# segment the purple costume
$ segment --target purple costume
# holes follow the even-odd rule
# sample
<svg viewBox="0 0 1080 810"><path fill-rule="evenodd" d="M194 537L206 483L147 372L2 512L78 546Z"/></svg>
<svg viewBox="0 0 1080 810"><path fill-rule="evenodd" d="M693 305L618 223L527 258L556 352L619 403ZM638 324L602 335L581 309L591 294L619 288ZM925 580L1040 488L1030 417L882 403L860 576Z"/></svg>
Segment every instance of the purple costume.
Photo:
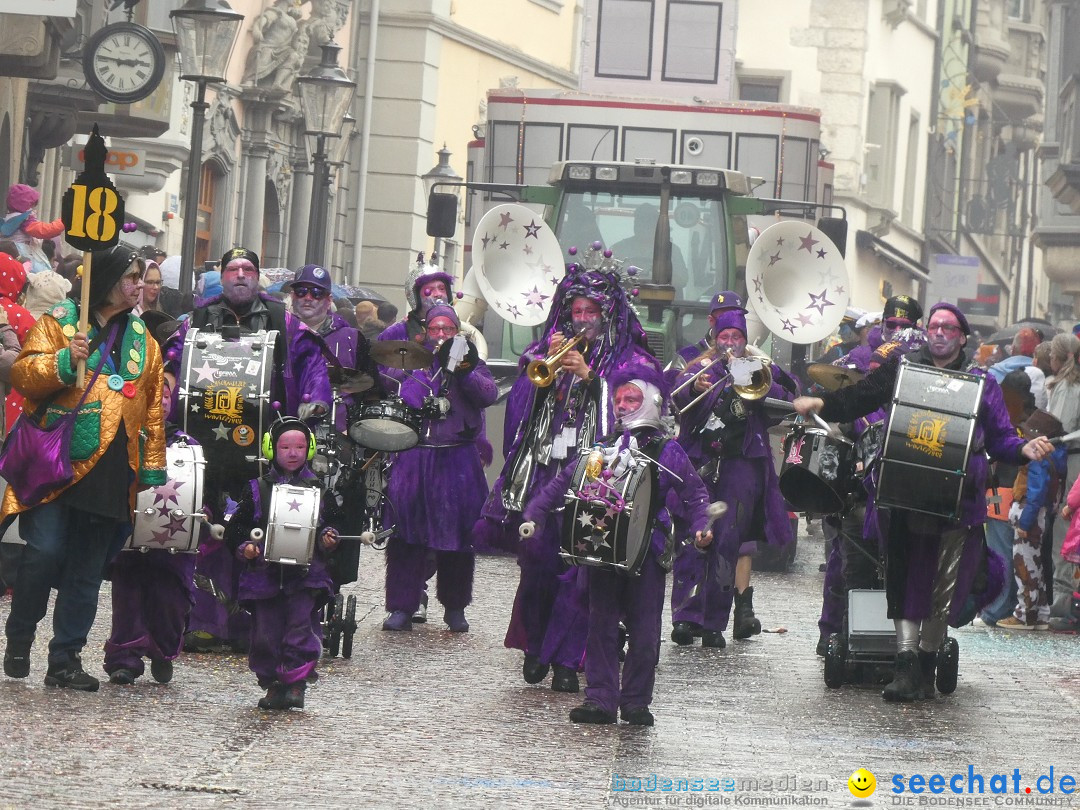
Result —
<svg viewBox="0 0 1080 810"><path fill-rule="evenodd" d="M319 338L297 318L286 312L281 301L261 292L246 313L237 317L220 295L210 298L187 319L167 342L163 350L165 370L175 376L178 382L173 391L173 414L180 414L179 393L184 339L192 326L220 330L221 326L238 325L243 332L274 329L281 330L275 351L274 372L271 377L271 399L282 402L283 415L296 415L301 404L306 401L329 404L332 396ZM189 632L200 632L238 644L249 636L249 619L242 611L230 616L226 607L202 590L196 592L195 604L189 619ZM230 551L221 542L211 541L200 547L196 567L197 573L207 576L231 599L237 592L238 569ZM223 476L212 464L207 466L206 491L236 497L247 481L247 477ZM247 455L249 448L237 448L237 454ZM224 511L225 501L211 505Z"/></svg>
<svg viewBox="0 0 1080 810"><path fill-rule="evenodd" d="M660 561L665 555L667 538L673 516L689 527L692 535L708 528L708 492L682 448L673 440L665 441L657 431L648 428L632 431L642 450L650 455L650 444L659 450L654 502L661 505L654 521L650 544L639 573L634 575L607 568L583 567L588 589L588 632L585 660L586 679L585 699L610 713L648 707L652 701L656 667L658 662L667 570ZM525 519L537 522L538 529L561 506L575 468L568 466L534 495L524 515ZM629 639L620 690L619 621L625 621ZM691 553L702 554L691 542Z"/></svg>
<svg viewBox="0 0 1080 810"><path fill-rule="evenodd" d="M953 626L958 626L998 592L1004 581L1004 563L984 546L982 528L986 515L985 491L989 465L984 450L996 459L1015 464L1027 463L1020 451L1025 443L1012 427L999 385L981 369L968 370L983 377L985 382L961 496L961 512L958 522L901 510L877 510L880 535L886 539L888 616L895 619L925 620L947 615ZM822 418L831 421L850 421L890 403L901 360L896 354L856 385L823 395ZM914 363L934 365L926 346L906 358ZM943 557L943 545L956 546L958 561ZM965 363L962 352L948 368L961 369ZM945 563L947 576L938 576L940 556ZM875 470L871 471L870 484L876 480ZM980 569L985 573L980 584Z"/></svg>
<svg viewBox="0 0 1080 810"><path fill-rule="evenodd" d="M614 268L570 265L557 290L541 339L527 348L520 361L521 374L508 395L504 424L505 464L483 509L483 519L475 526L477 547L517 549L520 572L519 584L504 644L533 656L543 665L553 664L575 670L581 667L587 632L586 585L578 570L567 566L559 559L561 515L555 515L529 544L517 544L516 533L529 500L577 457L578 449L591 446L595 437L608 434L615 423L606 377L617 366L640 363L659 368L655 357L648 351L646 338ZM548 388L537 388L523 372L531 360L545 358L552 333L574 334L570 308L578 296L599 303L605 331L585 349L584 358L596 377L589 382L564 372Z"/></svg>
<svg viewBox="0 0 1080 810"><path fill-rule="evenodd" d="M171 553L164 549L151 549L147 551L126 551L118 555L110 565L112 609L112 631L105 645L104 670L110 674L124 668L138 678L144 671L144 657L152 660L173 661L180 652L189 615L195 599L194 576L196 555L189 553ZM167 430L167 446L172 445L182 440L191 445L199 444L169 424ZM204 526L202 530L204 541L209 535Z"/></svg>
<svg viewBox="0 0 1080 810"><path fill-rule="evenodd" d="M321 339L326 348L325 357L330 368L338 365L347 370L363 371L371 375L375 383L375 391L381 391L377 367L370 358L369 353L370 346L367 338L338 314L332 312L322 326L315 332ZM358 394L347 394L342 397L343 403L338 406L335 428L340 433L345 433L348 426L348 408L359 403L363 397Z"/></svg>
<svg viewBox="0 0 1080 810"><path fill-rule="evenodd" d="M301 486L318 486L318 478L305 466L291 476L275 467L263 477L250 481L226 530L226 543L234 549L241 569L239 580L239 600L252 613L249 664L264 689L276 682L286 685L304 681L315 669L322 652L322 642L313 622L313 615L332 594L332 582L326 566L321 537L326 527L320 519L313 558L307 567L267 562L261 555L253 560L247 560L241 553L252 529L258 527L265 530L268 522L269 494L274 484L285 483Z"/></svg>
<svg viewBox="0 0 1080 810"><path fill-rule="evenodd" d="M420 410L432 390L449 400L450 408L444 418L425 417L419 445L396 455L392 464L387 489L388 510L383 524L396 528L387 548L386 594L387 610L414 613L420 605L422 591L428 576L428 551L435 552L438 600L449 610L463 609L471 603L475 556L471 542L471 533L489 492L477 443L483 432L483 409L497 401L498 387L482 360L469 372L446 373L437 360L431 368L406 374L393 368L383 373L401 382L400 397L410 406Z"/></svg>
<svg viewBox="0 0 1080 810"><path fill-rule="evenodd" d="M689 622L708 631L725 631L734 597L734 569L737 557L755 552L758 537L775 546L793 541L787 507L780 493L767 432L771 422L760 405L736 398L729 383L717 387L681 417L679 442L699 470L713 499L728 502L728 511L713 525L714 541L701 556L690 546L683 546L675 560L672 593L672 622ZM796 383L775 364L770 364L773 381L768 397L790 400L797 389ZM744 424L743 434L729 434L726 444L712 425L715 412L724 412L728 425ZM699 395L691 385L672 397L677 407L684 407ZM697 364L680 374L676 385L701 369ZM742 408L743 420L732 413Z"/></svg>

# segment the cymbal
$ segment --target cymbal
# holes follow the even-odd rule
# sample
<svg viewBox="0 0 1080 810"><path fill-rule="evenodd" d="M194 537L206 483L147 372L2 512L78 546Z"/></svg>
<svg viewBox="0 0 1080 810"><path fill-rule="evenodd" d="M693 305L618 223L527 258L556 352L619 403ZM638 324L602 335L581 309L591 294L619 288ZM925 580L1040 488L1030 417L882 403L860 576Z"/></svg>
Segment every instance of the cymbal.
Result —
<svg viewBox="0 0 1080 810"><path fill-rule="evenodd" d="M373 341L370 347L370 356L375 362L385 366L403 370L414 370L429 367L433 361L434 356L432 352L420 344L411 341L401 340L390 340L380 341Z"/></svg>
<svg viewBox="0 0 1080 810"><path fill-rule="evenodd" d="M814 363L807 366L807 373L810 378L828 391L834 391L859 382L865 375L856 369L823 363Z"/></svg>

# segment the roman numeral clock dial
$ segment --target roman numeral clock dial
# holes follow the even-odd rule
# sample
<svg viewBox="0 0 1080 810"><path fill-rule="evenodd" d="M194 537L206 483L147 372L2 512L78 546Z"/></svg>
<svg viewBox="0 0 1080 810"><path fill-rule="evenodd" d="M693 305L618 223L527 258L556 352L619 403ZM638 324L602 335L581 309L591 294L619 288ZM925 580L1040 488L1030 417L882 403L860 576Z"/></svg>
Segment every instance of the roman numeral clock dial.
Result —
<svg viewBox="0 0 1080 810"><path fill-rule="evenodd" d="M162 45L150 30L136 23L120 22L106 26L93 34L87 41L83 54L83 71L88 84L95 93L108 101L119 104L130 104L145 98L154 92L163 77L166 58Z"/></svg>

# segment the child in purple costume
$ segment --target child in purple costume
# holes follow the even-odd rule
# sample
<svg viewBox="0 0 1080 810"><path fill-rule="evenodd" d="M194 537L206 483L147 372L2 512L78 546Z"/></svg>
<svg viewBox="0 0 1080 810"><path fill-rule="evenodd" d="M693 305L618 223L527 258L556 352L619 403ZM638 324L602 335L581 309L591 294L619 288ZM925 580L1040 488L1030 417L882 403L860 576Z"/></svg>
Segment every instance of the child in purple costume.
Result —
<svg viewBox="0 0 1080 810"><path fill-rule="evenodd" d="M111 564L112 631L105 645L104 669L113 684L130 685L144 673L143 657L151 659L151 676L159 683L168 683L173 677L173 662L180 652L189 614L194 603L193 579L196 555L189 553L172 553L164 548L120 553ZM192 445L198 444L172 424L166 423L167 447L182 441ZM163 416L167 422L170 415L172 394L167 376L163 388Z"/></svg>
<svg viewBox="0 0 1080 810"><path fill-rule="evenodd" d="M320 482L307 463L313 453L312 433L302 420L288 417L275 422L269 433L272 450L272 470L261 477L250 481L226 530L226 541L244 565L239 584L239 599L252 615L249 657L250 667L267 693L259 702L259 708L274 709L303 708L306 682L315 669L322 651L321 639L312 621L312 614L332 595L332 581L326 566L325 555L338 546L337 530L321 524L313 559L308 565L298 566L269 562L263 558L264 541L256 541L249 536L254 528L267 529L272 488L276 483L318 488Z"/></svg>

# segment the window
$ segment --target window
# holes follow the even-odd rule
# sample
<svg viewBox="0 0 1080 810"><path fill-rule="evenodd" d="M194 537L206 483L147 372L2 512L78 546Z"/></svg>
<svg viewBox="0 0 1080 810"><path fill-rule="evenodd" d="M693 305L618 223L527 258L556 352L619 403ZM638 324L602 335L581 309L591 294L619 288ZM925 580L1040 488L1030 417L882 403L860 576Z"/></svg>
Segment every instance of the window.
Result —
<svg viewBox="0 0 1080 810"><path fill-rule="evenodd" d="M897 132L899 125L900 98L905 92L900 86L892 83L878 83L871 88L868 99L868 118L864 146L863 172L865 181L865 192L871 203L880 207L893 208L895 168L897 156Z"/></svg>
<svg viewBox="0 0 1080 810"><path fill-rule="evenodd" d="M622 161L632 161L640 159L652 160L658 163L669 163L675 161L675 132L671 130L656 130L625 128L623 134L623 152Z"/></svg>
<svg viewBox="0 0 1080 810"><path fill-rule="evenodd" d="M1027 12L1027 4L1026 0L1007 0L1007 14L1010 19L1025 20Z"/></svg>
<svg viewBox="0 0 1080 810"><path fill-rule="evenodd" d="M812 199L813 190L809 186L810 173L809 169L810 151L810 141L803 138L788 137L783 140L783 173L780 179L781 185L777 192L778 196L788 199L803 200Z"/></svg>
<svg viewBox="0 0 1080 810"><path fill-rule="evenodd" d="M778 137L765 135L736 135L736 170L753 177L763 178L765 182L754 190L754 196L771 198L776 196Z"/></svg>
<svg viewBox="0 0 1080 810"><path fill-rule="evenodd" d="M562 126L558 124L533 124L525 124L522 173L523 182L527 184L546 184L550 173L551 165L560 159L562 147Z"/></svg>
<svg viewBox="0 0 1080 810"><path fill-rule="evenodd" d="M670 0L668 5L664 49L663 80L715 84L718 78L722 12L720 2L690 2L686 0Z"/></svg>
<svg viewBox="0 0 1080 810"><path fill-rule="evenodd" d="M917 167L920 136L920 120L918 115L913 113L909 123L904 192L901 216L903 223L915 227L915 188L918 176Z"/></svg>
<svg viewBox="0 0 1080 810"><path fill-rule="evenodd" d="M651 74L654 4L653 0L600 0L598 19L595 75L599 77L634 79L649 79Z"/></svg>
<svg viewBox="0 0 1080 810"><path fill-rule="evenodd" d="M490 158L492 183L546 183L551 164L560 159L562 144L562 125L533 123L521 125L515 122L492 122L488 142ZM519 148L522 160L519 166Z"/></svg>
<svg viewBox="0 0 1080 810"><path fill-rule="evenodd" d="M568 125L568 135L567 160L616 160L617 128L581 125Z"/></svg>
<svg viewBox="0 0 1080 810"><path fill-rule="evenodd" d="M739 99L746 101L779 103L780 99L781 81L766 79L739 79Z"/></svg>

